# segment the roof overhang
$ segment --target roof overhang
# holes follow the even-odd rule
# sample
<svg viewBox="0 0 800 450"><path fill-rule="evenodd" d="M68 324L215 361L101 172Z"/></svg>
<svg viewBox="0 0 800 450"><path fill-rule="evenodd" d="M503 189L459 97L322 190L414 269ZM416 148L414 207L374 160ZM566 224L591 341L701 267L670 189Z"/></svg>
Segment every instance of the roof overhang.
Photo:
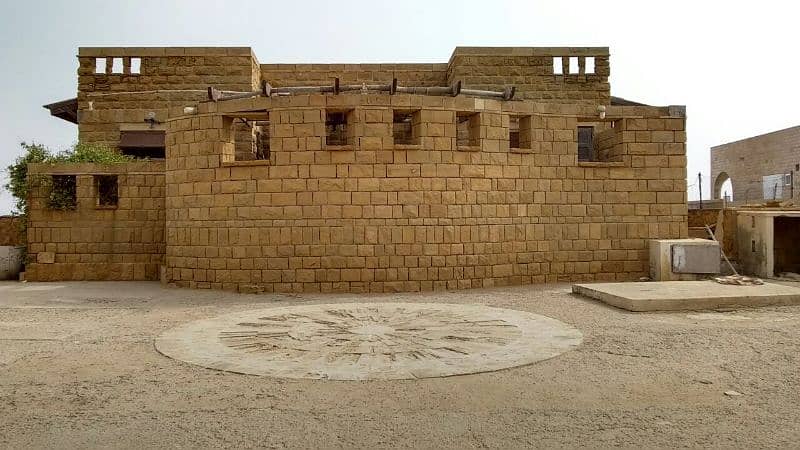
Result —
<svg viewBox="0 0 800 450"><path fill-rule="evenodd" d="M51 115L75 124L78 124L78 103L77 98L73 98L42 106L50 111Z"/></svg>
<svg viewBox="0 0 800 450"><path fill-rule="evenodd" d="M646 104L638 102L633 101L619 97L611 96L611 105L616 106L651 106Z"/></svg>

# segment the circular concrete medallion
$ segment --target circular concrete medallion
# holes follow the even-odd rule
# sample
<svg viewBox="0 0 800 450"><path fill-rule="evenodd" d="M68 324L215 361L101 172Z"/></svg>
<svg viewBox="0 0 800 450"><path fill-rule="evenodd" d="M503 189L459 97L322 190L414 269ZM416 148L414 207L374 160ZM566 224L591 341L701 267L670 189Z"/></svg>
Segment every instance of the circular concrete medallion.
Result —
<svg viewBox="0 0 800 450"><path fill-rule="evenodd" d="M578 330L554 319L526 312L473 305L399 303L347 303L294 306L247 311L189 323L167 331L156 340L156 350L167 356L204 367L240 373L290 378L349 380L378 380L440 377L498 370L532 363L553 357L579 345L583 336Z"/></svg>

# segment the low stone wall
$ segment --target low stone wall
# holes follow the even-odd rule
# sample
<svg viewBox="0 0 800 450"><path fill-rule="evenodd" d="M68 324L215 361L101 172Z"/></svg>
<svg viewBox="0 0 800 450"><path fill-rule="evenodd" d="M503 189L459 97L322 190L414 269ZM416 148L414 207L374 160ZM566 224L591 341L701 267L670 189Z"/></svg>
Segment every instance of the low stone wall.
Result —
<svg viewBox="0 0 800 450"><path fill-rule="evenodd" d="M32 281L71 280L157 280L165 251L164 162L137 162L111 165L81 164L62 164L55 166L36 164L28 165L31 182L30 213L27 233L29 261L26 270L26 278ZM50 190L48 181L52 175L75 175L76 185L76 207L72 210L55 210L48 207ZM118 200L116 206L99 204L97 178L101 175L117 176Z"/></svg>
<svg viewBox="0 0 800 450"><path fill-rule="evenodd" d="M22 225L21 221L18 217L12 216L0 216L0 246L19 246L24 244L24 235L21 227Z"/></svg>

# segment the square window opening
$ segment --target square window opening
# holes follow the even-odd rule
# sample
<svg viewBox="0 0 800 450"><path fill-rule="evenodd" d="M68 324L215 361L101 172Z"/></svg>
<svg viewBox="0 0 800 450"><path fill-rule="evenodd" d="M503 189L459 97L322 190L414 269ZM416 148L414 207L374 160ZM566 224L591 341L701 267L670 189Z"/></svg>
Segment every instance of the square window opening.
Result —
<svg viewBox="0 0 800 450"><path fill-rule="evenodd" d="M123 67L123 58L120 58L116 57L112 59L112 65L111 69L112 73L116 74L120 74L123 73L124 68Z"/></svg>
<svg viewBox="0 0 800 450"><path fill-rule="evenodd" d="M599 122L579 124L577 129L578 162L619 162L623 161L623 152L622 134L615 121L603 121Z"/></svg>
<svg viewBox="0 0 800 450"><path fill-rule="evenodd" d="M472 112L459 112L456 117L457 123L457 146L461 147L476 146L480 146L480 114Z"/></svg>
<svg viewBox="0 0 800 450"><path fill-rule="evenodd" d="M553 73L557 75L562 75L563 73L563 64L562 57L556 56L558 57L553 57Z"/></svg>
<svg viewBox="0 0 800 450"><path fill-rule="evenodd" d="M531 139L532 133L531 120L531 116L523 115L511 115L509 118L509 149L532 149L532 144Z"/></svg>
<svg viewBox="0 0 800 450"><path fill-rule="evenodd" d="M104 58L95 58L95 73L98 74L105 74L107 70L107 59L103 57Z"/></svg>
<svg viewBox="0 0 800 450"><path fill-rule="evenodd" d="M574 57L569 57L569 73L572 74L578 74L580 70L579 67L579 62L578 57L572 56Z"/></svg>
<svg viewBox="0 0 800 450"><path fill-rule="evenodd" d="M418 127L419 119L418 112L414 111L401 111L395 110L393 113L393 120L392 131L395 145L419 145L419 138Z"/></svg>
<svg viewBox="0 0 800 450"><path fill-rule="evenodd" d="M325 143L329 146L343 146L348 145L352 142L349 136L348 112L344 111L326 111L326 138Z"/></svg>
<svg viewBox="0 0 800 450"><path fill-rule="evenodd" d="M97 200L97 206L104 207L114 207L118 205L119 198L118 191L118 175L94 175L95 192Z"/></svg>
<svg viewBox="0 0 800 450"><path fill-rule="evenodd" d="M585 58L585 73L588 74L595 74L595 57L590 56Z"/></svg>
<svg viewBox="0 0 800 450"><path fill-rule="evenodd" d="M49 195L47 205L49 209L64 210L75 210L77 206L77 181L75 175L52 175Z"/></svg>
<svg viewBox="0 0 800 450"><path fill-rule="evenodd" d="M130 60L130 73L133 74L141 74L141 58L137 57L132 57Z"/></svg>
<svg viewBox="0 0 800 450"><path fill-rule="evenodd" d="M265 161L270 160L271 155L270 140L270 122L268 114L262 117L250 118L237 117L232 118L230 131L233 139L232 145L233 161L253 161L258 160Z"/></svg>

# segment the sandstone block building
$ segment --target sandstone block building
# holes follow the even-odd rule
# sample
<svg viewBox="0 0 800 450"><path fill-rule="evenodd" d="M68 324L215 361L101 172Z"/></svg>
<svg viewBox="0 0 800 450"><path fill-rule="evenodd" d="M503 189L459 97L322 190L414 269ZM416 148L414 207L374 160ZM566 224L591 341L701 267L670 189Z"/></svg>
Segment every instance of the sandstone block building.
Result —
<svg viewBox="0 0 800 450"><path fill-rule="evenodd" d="M800 126L790 128L711 147L711 165L712 195L714 199L722 198L725 194L721 186L729 179L733 191L728 193L736 203L757 202L763 200L793 200L796 206L800 200Z"/></svg>
<svg viewBox="0 0 800 450"><path fill-rule="evenodd" d="M50 180L32 188L27 277L32 280L158 280L182 286L258 292L343 291L412 291L560 281L629 280L648 274L647 239L687 237L685 108L679 106L651 107L611 97L609 82L610 68L608 48L459 48L442 64L260 64L249 48L80 48L77 98L47 105L53 115L77 123L80 140L103 143L148 160L109 166L91 164L29 167L36 180ZM67 207L53 208L54 186L68 199Z"/></svg>

